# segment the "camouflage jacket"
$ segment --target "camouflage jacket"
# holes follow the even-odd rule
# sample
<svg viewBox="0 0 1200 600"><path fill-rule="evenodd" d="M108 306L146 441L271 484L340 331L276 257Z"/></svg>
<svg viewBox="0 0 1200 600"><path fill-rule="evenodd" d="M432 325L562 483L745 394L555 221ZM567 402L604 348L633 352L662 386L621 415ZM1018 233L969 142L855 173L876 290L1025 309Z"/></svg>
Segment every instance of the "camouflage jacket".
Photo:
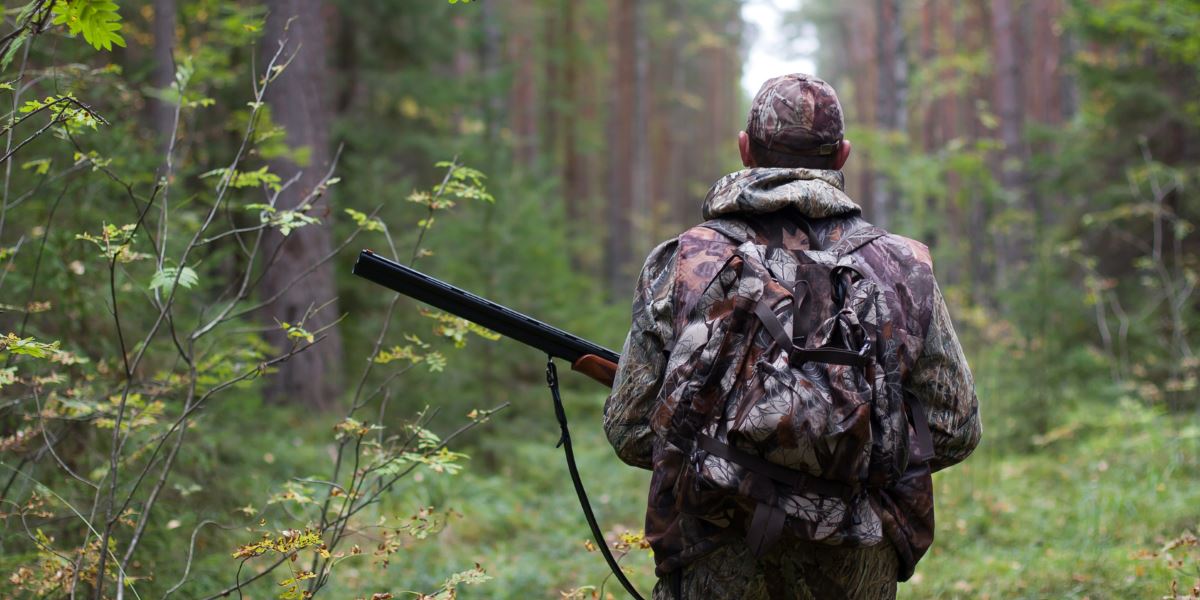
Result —
<svg viewBox="0 0 1200 600"><path fill-rule="evenodd" d="M691 305L723 262L716 245L726 243L709 229L696 228L662 244L651 253L642 269L633 304L632 326L626 340L611 396L605 404L604 428L620 459L632 465L653 470L646 526L647 537L653 541L660 577L687 564L735 539L738 535L677 513L671 490L677 470L662 460L661 423L657 434L652 418L661 407L660 392L671 351L686 320L683 307ZM958 463L971 453L980 438L980 423L972 378L939 289L933 280L928 250L918 242L890 234L876 243L875 262L879 273L910 308L913 322L906 330L920 337L910 346L921 350L903 361L901 380L904 390L920 399L926 408L934 444L933 471ZM715 184L704 203L704 219L720 219L790 248L827 247L847 232L868 224L860 218L860 208L844 194L841 172L798 169L748 169L728 175ZM923 480L901 481L896 497L874 504L877 522L894 544L904 545L900 538L928 536L925 546L932 541L932 506L905 506L905 496L920 497L929 485L927 473ZM902 579L925 549L899 548ZM889 518L886 510L892 502L913 514L907 519ZM919 271L927 283L905 280ZM797 220L807 225L806 231L796 225Z"/></svg>

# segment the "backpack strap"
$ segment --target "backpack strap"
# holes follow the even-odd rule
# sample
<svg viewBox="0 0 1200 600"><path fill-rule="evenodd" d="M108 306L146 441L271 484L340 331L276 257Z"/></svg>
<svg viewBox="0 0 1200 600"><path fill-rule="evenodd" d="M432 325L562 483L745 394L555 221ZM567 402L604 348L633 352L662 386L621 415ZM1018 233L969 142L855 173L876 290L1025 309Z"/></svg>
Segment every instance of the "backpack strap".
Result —
<svg viewBox="0 0 1200 600"><path fill-rule="evenodd" d="M803 490L841 499L847 506L844 519L851 519L850 503L861 491L862 487L817 477L772 463L761 457L704 434L699 434L695 444L705 452L739 465L754 475L747 494L756 502L746 533L746 542L755 557L760 557L768 551L781 536L784 530L787 514L778 504L776 484L786 485L795 490Z"/></svg>

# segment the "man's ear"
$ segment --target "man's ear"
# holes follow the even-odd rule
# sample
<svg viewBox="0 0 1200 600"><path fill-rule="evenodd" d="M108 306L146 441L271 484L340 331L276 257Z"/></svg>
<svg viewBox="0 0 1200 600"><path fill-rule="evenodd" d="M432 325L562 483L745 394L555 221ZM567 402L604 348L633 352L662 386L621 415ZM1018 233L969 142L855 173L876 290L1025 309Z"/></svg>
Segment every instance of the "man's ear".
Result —
<svg viewBox="0 0 1200 600"><path fill-rule="evenodd" d="M743 166L748 168L752 168L756 166L754 159L750 151L750 143L748 135L745 131L739 131L737 142L739 151Z"/></svg>
<svg viewBox="0 0 1200 600"><path fill-rule="evenodd" d="M851 152L852 146L850 141L843 139L841 142L836 154L834 162L834 170L841 170L847 161Z"/></svg>

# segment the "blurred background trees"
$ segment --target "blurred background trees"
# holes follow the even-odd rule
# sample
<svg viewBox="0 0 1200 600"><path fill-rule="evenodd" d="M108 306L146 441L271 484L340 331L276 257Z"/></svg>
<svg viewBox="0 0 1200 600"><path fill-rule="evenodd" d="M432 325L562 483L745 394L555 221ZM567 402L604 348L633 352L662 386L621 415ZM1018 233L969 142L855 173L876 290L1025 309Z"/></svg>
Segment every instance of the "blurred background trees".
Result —
<svg viewBox="0 0 1200 600"><path fill-rule="evenodd" d="M604 563L585 550L542 389L542 356L510 342L460 343L470 331L349 276L358 248L385 250L433 274L615 348L625 336L634 277L649 248L698 222L700 204L711 182L740 166L733 143L752 91L739 84L761 31L742 19L746 5L768 5L788 37L806 41L814 71L839 89L855 151L847 168L847 190L871 221L928 243L979 382L986 431L979 457L938 478L939 542L904 593L912 597L1094 597L1186 594L1200 513L1198 412L1196 179L1200 171L1200 6L1193 0L798 0L560 0L390 1L37 0L5 9L0 41L0 102L6 109L0 225L0 596L57 597L71 586L146 596L206 597L268 572L267 556L304 551L283 591L441 590L450 571L470 581L477 561L496 579L474 597L591 597L603 583ZM649 559L623 531L640 528L646 475L619 466L598 433L601 392L567 378L589 488L640 586L652 585ZM482 421L507 401L513 408L455 439L473 459L465 472L430 439ZM331 579L319 545L370 554ZM415 469L392 481L394 463Z"/></svg>
<svg viewBox="0 0 1200 600"><path fill-rule="evenodd" d="M1190 142L1200 125L1195 109L1197 6L1184 2L1102 2L1041 0L958 3L929 0L898 10L885 2L807 3L793 17L793 27L813 26L821 40L818 67L842 93L851 127L866 159L847 168L867 214L877 214L933 247L940 277L963 293L958 301L986 309L990 319L1016 323L1038 384L1030 390L1037 412L1061 411L1062 402L1053 382L1073 373L1071 355L1109 367L1111 379L1155 403L1197 411L1195 335L1188 333L1196 321L1196 238L1191 234L1198 208L1193 196L1198 155ZM861 52L866 39L879 40L873 55Z"/></svg>

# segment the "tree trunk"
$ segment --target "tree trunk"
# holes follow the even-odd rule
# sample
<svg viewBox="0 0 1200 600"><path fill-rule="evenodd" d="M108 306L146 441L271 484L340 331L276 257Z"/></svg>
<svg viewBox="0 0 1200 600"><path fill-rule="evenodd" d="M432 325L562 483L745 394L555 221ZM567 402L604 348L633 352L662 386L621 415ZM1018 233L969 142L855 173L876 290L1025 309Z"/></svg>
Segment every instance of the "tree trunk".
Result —
<svg viewBox="0 0 1200 600"><path fill-rule="evenodd" d="M609 191L606 208L607 234L605 249L605 275L609 290L614 298L626 298L632 293L632 282L628 270L632 260L631 235L635 188L634 169L635 122L637 110L637 27L636 16L638 0L616 0L611 16L610 27L615 56L608 128L610 157L609 164Z"/></svg>
<svg viewBox="0 0 1200 600"><path fill-rule="evenodd" d="M878 63L877 125L882 133L905 132L907 111L907 60L905 44L905 34L901 9L903 3L899 0L876 0L877 34L876 38ZM881 169L877 173L874 188L875 195L873 221L883 227L889 226L892 213L897 210L893 187Z"/></svg>
<svg viewBox="0 0 1200 600"><path fill-rule="evenodd" d="M634 69L634 112L630 143L632 168L631 179L632 196L631 203L633 210L631 217L633 238L630 251L634 258L651 250L649 236L651 217L649 186L650 146L648 137L650 96L649 73L649 64L651 57L648 47L646 3L641 0L635 0L633 9Z"/></svg>
<svg viewBox="0 0 1200 600"><path fill-rule="evenodd" d="M509 104L515 159L519 167L530 169L537 160L539 152L539 104L537 94L537 62L533 54L536 50L534 31L535 22L531 0L511 0L505 7L511 33L507 38L510 64L514 65Z"/></svg>
<svg viewBox="0 0 1200 600"><path fill-rule="evenodd" d="M153 28L154 42L153 53L154 67L152 75L152 86L157 89L165 89L174 82L175 68L173 53L176 41L175 37L176 31L177 14L175 0L153 0ZM175 103L161 100L154 100L152 106L153 125L160 154L165 156L171 142L170 137L174 128Z"/></svg>
<svg viewBox="0 0 1200 600"><path fill-rule="evenodd" d="M685 28L685 22L678 16L686 14L679 0L672 0L666 4L667 14L674 15L678 26L667 41L666 55L668 88L662 101L666 121L662 144L669 156L666 168L666 179L663 183L661 195L655 194L655 200L664 199L669 202L670 218L665 225L676 232L681 231L698 221L700 215L699 202L691 188L686 149L687 132L693 116L693 109L678 101L694 84L689 72L690 63L686 51L686 45L690 38Z"/></svg>
<svg viewBox="0 0 1200 600"><path fill-rule="evenodd" d="M502 57L502 43L500 27L501 16L497 14L495 2L486 1L481 3L478 13L481 20L482 35L479 46L479 62L484 85L490 88L494 86L500 70L500 61ZM486 142L489 147L494 147L499 141L503 116L506 110L503 94L490 94L483 102L482 111L486 124ZM496 153L488 153L494 162ZM499 163L491 162L489 167L495 167Z"/></svg>
<svg viewBox="0 0 1200 600"><path fill-rule="evenodd" d="M975 304L996 308L995 294L989 293L989 284L994 280L995 262L990 236L984 234L968 235L969 283ZM979 116L976 103L977 99L987 99L993 89L994 72L990 78L982 77L959 98L959 127L965 134L971 147L990 135ZM988 22L990 17L985 4L967 6L962 17L955 19L953 40L967 39L970 49L985 49L989 46L991 38ZM967 218L970 232L988 232L993 212L976 186L968 185L968 190L964 192L969 213ZM953 52L956 45L952 43L947 50Z"/></svg>
<svg viewBox="0 0 1200 600"><path fill-rule="evenodd" d="M877 50L866 43L859 43L860 39L878 38L877 32L878 20L865 2L857 2L842 8L840 23L840 38L842 42L842 53L847 63L847 80L854 91L852 104L854 112L852 122L864 127L877 122L878 70ZM872 220L877 215L874 171L871 160L866 153L862 153L848 163L846 170L848 182L857 182L857 189L850 185L848 191L862 203L865 214Z"/></svg>
<svg viewBox="0 0 1200 600"><path fill-rule="evenodd" d="M1023 109L1022 102L1024 91L1020 68L1018 30L1011 0L995 0L992 4L991 18L995 72L994 100L999 122L999 131L1002 144L997 171L1001 185L1013 203L1009 208L1019 208L1024 194ZM1014 235L997 232L995 241L997 262L994 283L997 289L1006 289L1012 271L1019 260L1018 251L1019 243Z"/></svg>
<svg viewBox="0 0 1200 600"><path fill-rule="evenodd" d="M582 141L579 134L581 126L593 123L582 117L586 95L580 74L583 64L581 34L576 0L560 0L562 39L564 51L562 72L565 101L565 115L560 121L563 160L561 172L565 207L566 228L572 240L589 231L586 215L590 192L586 158L582 150ZM583 269L580 252L572 252L571 260L574 268Z"/></svg>
<svg viewBox="0 0 1200 600"><path fill-rule="evenodd" d="M306 148L310 159L303 166L286 157L270 161L270 170L286 181L301 171L299 179L279 196L278 209L293 209L305 201L330 167L330 109L326 94L328 89L326 20L332 16L324 3L310 0L269 0L263 56L273 56L281 39L287 39L283 61L294 52L296 57L268 89L267 99L274 122L286 128L288 145L294 149ZM320 218L323 224L301 227L285 237L273 231L264 244L265 257L277 256L275 263L267 266L260 292L265 298L280 296L266 308L262 317L269 327L268 340L282 353L293 345L275 322L300 323L311 332L327 327L338 315L332 268L328 262L294 283L295 277L330 254L332 210L327 198L315 198L309 214ZM336 403L341 377L341 338L335 325L324 332L324 340L281 364L278 372L270 379L266 389L268 401L294 403L310 408L329 409Z"/></svg>

